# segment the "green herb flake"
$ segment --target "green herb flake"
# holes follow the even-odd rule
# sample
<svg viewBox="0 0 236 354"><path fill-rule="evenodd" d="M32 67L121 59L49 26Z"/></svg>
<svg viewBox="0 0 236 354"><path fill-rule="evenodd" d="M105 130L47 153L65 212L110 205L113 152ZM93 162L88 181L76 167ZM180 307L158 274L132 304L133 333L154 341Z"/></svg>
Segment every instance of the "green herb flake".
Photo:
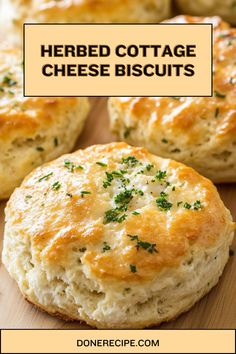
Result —
<svg viewBox="0 0 236 354"><path fill-rule="evenodd" d="M130 241L136 241L136 247L138 251L141 247L142 248L152 254L154 253L158 253L157 249L156 248L156 244L148 243L150 242L143 241L139 239L138 235L132 235L128 234L127 236L132 240Z"/></svg>
<svg viewBox="0 0 236 354"><path fill-rule="evenodd" d="M83 167L80 165L76 165L72 162L69 160L65 160L64 163L64 167L68 169L69 172L73 173L75 169L78 169L83 170Z"/></svg>
<svg viewBox="0 0 236 354"><path fill-rule="evenodd" d="M87 249L86 247L83 247L79 249L79 253L80 252L84 253Z"/></svg>
<svg viewBox="0 0 236 354"><path fill-rule="evenodd" d="M135 215L140 215L140 213L136 211L133 211L132 214Z"/></svg>
<svg viewBox="0 0 236 354"><path fill-rule="evenodd" d="M122 158L122 163L125 164L130 167L133 167L140 163L139 160L138 160L133 156L129 156L126 158Z"/></svg>
<svg viewBox="0 0 236 354"><path fill-rule="evenodd" d="M126 190L122 192L115 196L114 200L116 204L118 204L122 206L125 206L126 205L133 199L132 190Z"/></svg>
<svg viewBox="0 0 236 354"><path fill-rule="evenodd" d="M167 172L166 171L162 171L160 170L156 173L155 178L158 179L160 181L164 180L167 176Z"/></svg>
<svg viewBox="0 0 236 354"><path fill-rule="evenodd" d="M185 209L191 209L191 204L190 204L186 202L185 202L183 206Z"/></svg>
<svg viewBox="0 0 236 354"><path fill-rule="evenodd" d="M102 167L107 167L107 164L106 164L102 162L98 161L97 163L96 161L96 164Z"/></svg>
<svg viewBox="0 0 236 354"><path fill-rule="evenodd" d="M83 195L88 195L92 193L89 191L82 191L80 193L82 198L85 196Z"/></svg>
<svg viewBox="0 0 236 354"><path fill-rule="evenodd" d="M39 146L35 148L37 149L36 150L40 152L44 151L44 148L40 146Z"/></svg>
<svg viewBox="0 0 236 354"><path fill-rule="evenodd" d="M163 192L161 192L160 196L156 199L156 203L158 207L161 211L166 211L170 210L173 205L174 204L170 203L167 199L166 200L167 194Z"/></svg>
<svg viewBox="0 0 236 354"><path fill-rule="evenodd" d="M25 201L27 204L29 200L32 199L32 195L26 195L25 197Z"/></svg>
<svg viewBox="0 0 236 354"><path fill-rule="evenodd" d="M2 83L7 85L9 87L13 86L17 84L17 81L14 80L8 76L4 76Z"/></svg>
<svg viewBox="0 0 236 354"><path fill-rule="evenodd" d="M108 210L105 213L103 224L107 224L111 222L116 222L121 223L129 216L126 214L120 215L122 211L120 208L116 208Z"/></svg>
<svg viewBox="0 0 236 354"><path fill-rule="evenodd" d="M215 97L221 98L225 98L227 96L225 94L221 93L220 92L215 90L214 93Z"/></svg>
<svg viewBox="0 0 236 354"><path fill-rule="evenodd" d="M67 196L71 198L74 196L70 193L66 193L66 197Z"/></svg>
<svg viewBox="0 0 236 354"><path fill-rule="evenodd" d="M105 174L106 172L106 179L107 180L103 181L103 187L106 189L109 185L110 187L111 183L113 180L114 179L112 173L110 173L106 171Z"/></svg>
<svg viewBox="0 0 236 354"><path fill-rule="evenodd" d="M201 202L202 201L198 200L194 202L193 207L194 210L198 210L202 208Z"/></svg>
<svg viewBox="0 0 236 354"><path fill-rule="evenodd" d="M38 179L38 182L40 182L44 180L48 180L50 176L51 177L53 174L53 172L50 173Z"/></svg>
<svg viewBox="0 0 236 354"><path fill-rule="evenodd" d="M146 166L146 170L149 171L155 166L153 164L149 164L147 165Z"/></svg>
<svg viewBox="0 0 236 354"><path fill-rule="evenodd" d="M132 273L136 273L137 271L137 269L135 265L130 264L129 267L130 265L130 270Z"/></svg>
<svg viewBox="0 0 236 354"><path fill-rule="evenodd" d="M57 182L53 183L52 188L52 190L56 190L55 191L60 189L61 187L61 183L60 185L59 181L55 181Z"/></svg>
<svg viewBox="0 0 236 354"><path fill-rule="evenodd" d="M111 248L108 244L107 242L103 242L103 253L107 251L111 250Z"/></svg>

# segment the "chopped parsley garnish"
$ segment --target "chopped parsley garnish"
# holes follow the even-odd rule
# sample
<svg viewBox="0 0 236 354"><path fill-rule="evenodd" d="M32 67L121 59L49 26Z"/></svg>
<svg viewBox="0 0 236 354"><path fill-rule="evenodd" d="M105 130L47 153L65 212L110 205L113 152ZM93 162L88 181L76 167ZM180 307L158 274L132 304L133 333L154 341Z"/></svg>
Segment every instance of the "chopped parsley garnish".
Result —
<svg viewBox="0 0 236 354"><path fill-rule="evenodd" d="M64 163L64 167L66 167L67 168L69 172L73 173L75 169L78 169L83 170L83 167L80 165L76 165L72 162L69 160L65 160Z"/></svg>
<svg viewBox="0 0 236 354"><path fill-rule="evenodd" d="M66 193L66 197L67 196L71 198L74 196L70 193Z"/></svg>
<svg viewBox="0 0 236 354"><path fill-rule="evenodd" d="M221 98L225 98L227 96L225 94L221 93L220 92L215 90L214 93L215 97Z"/></svg>
<svg viewBox="0 0 236 354"><path fill-rule="evenodd" d="M135 189L132 191L136 194L140 194L138 195L142 196L144 195L144 192L141 190Z"/></svg>
<svg viewBox="0 0 236 354"><path fill-rule="evenodd" d="M147 165L146 166L146 170L149 171L155 166L153 164L149 164Z"/></svg>
<svg viewBox="0 0 236 354"><path fill-rule="evenodd" d="M140 215L140 213L136 211L133 211L132 214L135 215Z"/></svg>
<svg viewBox="0 0 236 354"><path fill-rule="evenodd" d="M121 209L123 208L116 208L108 210L105 213L103 224L107 224L111 222L116 222L121 223L129 216L126 214L121 215L121 214L124 210Z"/></svg>
<svg viewBox="0 0 236 354"><path fill-rule="evenodd" d="M125 206L126 205L133 199L132 190L127 190L126 188L126 190L122 192L115 196L114 200L116 204L118 204L122 206Z"/></svg>
<svg viewBox="0 0 236 354"><path fill-rule="evenodd" d="M35 150L42 152L40 151L44 151L44 148L40 146L35 148L37 149Z"/></svg>
<svg viewBox="0 0 236 354"><path fill-rule="evenodd" d="M137 269L135 265L130 264L130 270L132 273L136 273L137 271Z"/></svg>
<svg viewBox="0 0 236 354"><path fill-rule="evenodd" d="M198 200L194 202L193 207L194 210L198 210L202 208L201 202L202 201Z"/></svg>
<svg viewBox="0 0 236 354"><path fill-rule="evenodd" d="M162 192L161 192L160 196L156 199L156 203L159 209L163 211L167 211L170 210L173 204L169 202L166 198L168 195L166 193Z"/></svg>
<svg viewBox="0 0 236 354"><path fill-rule="evenodd" d="M3 81L2 80L3 84L5 84L9 87L13 86L17 84L17 81L14 80L8 76L4 76Z"/></svg>
<svg viewBox="0 0 236 354"><path fill-rule="evenodd" d="M88 249L86 247L83 247L78 250L83 253Z"/></svg>
<svg viewBox="0 0 236 354"><path fill-rule="evenodd" d="M25 202L27 203L32 197L32 195L26 195L25 198Z"/></svg>
<svg viewBox="0 0 236 354"><path fill-rule="evenodd" d="M102 167L107 167L107 164L106 164L102 162L98 161L97 163L96 161L96 164Z"/></svg>
<svg viewBox="0 0 236 354"><path fill-rule="evenodd" d="M53 172L50 173L38 179L38 182L40 182L44 180L48 180L51 175L52 177L53 173Z"/></svg>
<svg viewBox="0 0 236 354"><path fill-rule="evenodd" d="M139 235L132 235L128 234L128 237L130 237L131 241L136 241L136 247L138 251L140 247L152 254L153 253L158 253L157 249L156 248L156 244L152 244L148 242L140 240L138 236Z"/></svg>
<svg viewBox="0 0 236 354"><path fill-rule="evenodd" d="M83 199L84 195L88 195L92 193L89 191L81 191L80 193Z"/></svg>
<svg viewBox="0 0 236 354"><path fill-rule="evenodd" d="M183 202L184 201L179 201L178 203L177 201L177 206L180 206Z"/></svg>
<svg viewBox="0 0 236 354"><path fill-rule="evenodd" d="M164 180L167 176L167 172L165 171L163 171L159 170L156 174L155 178L159 180L160 181Z"/></svg>
<svg viewBox="0 0 236 354"><path fill-rule="evenodd" d="M219 108L217 107L215 111L215 118L217 118L219 114Z"/></svg>
<svg viewBox="0 0 236 354"><path fill-rule="evenodd" d="M106 172L106 179L103 183L103 187L106 188L111 185L112 180L114 179L112 173L110 173L106 171L105 174Z"/></svg>
<svg viewBox="0 0 236 354"><path fill-rule="evenodd" d="M106 188L112 185L111 184L111 183L114 179L115 178L120 178L124 185L130 182L130 180L125 178L124 179L124 175L129 171L125 170L115 170L111 172L105 172L106 174L106 179L107 180L103 181L103 187Z"/></svg>
<svg viewBox="0 0 236 354"><path fill-rule="evenodd" d="M126 158L122 158L122 163L128 165L126 166L132 167L136 166L139 162L139 160L138 160L133 156L129 156Z"/></svg>
<svg viewBox="0 0 236 354"><path fill-rule="evenodd" d="M189 209L193 208L194 210L198 210L202 208L201 202L202 201L198 200L194 202L193 205L189 204L190 203L185 202L183 206L184 208Z"/></svg>
<svg viewBox="0 0 236 354"><path fill-rule="evenodd" d="M183 206L183 207L187 209L191 209L191 204L187 203L186 201Z"/></svg>
<svg viewBox="0 0 236 354"><path fill-rule="evenodd" d="M107 251L111 250L111 248L108 244L107 242L103 242L103 253Z"/></svg>
<svg viewBox="0 0 236 354"><path fill-rule="evenodd" d="M57 182L53 183L52 188L54 190L59 190L61 186L62 185L58 182L60 181L55 181Z"/></svg>

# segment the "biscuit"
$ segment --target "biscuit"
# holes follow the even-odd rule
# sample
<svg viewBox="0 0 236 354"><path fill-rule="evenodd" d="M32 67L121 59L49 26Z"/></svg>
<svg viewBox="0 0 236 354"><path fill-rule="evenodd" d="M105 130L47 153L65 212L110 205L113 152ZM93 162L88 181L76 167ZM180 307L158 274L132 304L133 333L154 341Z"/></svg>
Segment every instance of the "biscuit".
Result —
<svg viewBox="0 0 236 354"><path fill-rule="evenodd" d="M89 106L87 98L29 98L23 97L22 68L22 60L20 50L9 48L1 48L0 51L0 187L0 199L4 199L10 196L15 187L17 187L25 176L36 167L45 162L54 159L64 153L70 152L74 145L82 129Z"/></svg>
<svg viewBox="0 0 236 354"><path fill-rule="evenodd" d="M20 23L28 21L45 22L131 22L157 22L169 17L170 15L170 0L86 0L63 0L59 1L53 0L15 0L14 2L17 12L20 16Z"/></svg>
<svg viewBox="0 0 236 354"><path fill-rule="evenodd" d="M236 41L236 29L230 27L218 17L206 18L180 16L168 22L184 22L188 23L195 22L212 22L214 27L214 43L213 47L214 63L213 87L214 93L213 97L142 97L110 98L109 107L112 132L120 139L126 141L131 144L146 147L153 153L163 157L172 158L191 166L215 182L236 182L236 76L235 63Z"/></svg>
<svg viewBox="0 0 236 354"><path fill-rule="evenodd" d="M72 320L84 321L93 326L100 328L140 328L157 325L164 321L169 321L188 309L217 283L229 256L229 247L233 239L234 225L230 213L225 207L214 185L192 169L172 160L160 158L151 154L144 148L132 147L124 143L113 143L105 145L96 145L59 158L34 170L13 193L6 207L6 220L3 251L3 262L9 273L16 281L22 293L26 299L48 313Z"/></svg>
<svg viewBox="0 0 236 354"><path fill-rule="evenodd" d="M226 1L218 0L197 0L193 1L185 0L176 0L176 3L179 9L183 13L187 13L191 15L204 16L213 16L217 15L222 17L224 20L228 21L232 24L236 24L236 4L234 0L224 0Z"/></svg>

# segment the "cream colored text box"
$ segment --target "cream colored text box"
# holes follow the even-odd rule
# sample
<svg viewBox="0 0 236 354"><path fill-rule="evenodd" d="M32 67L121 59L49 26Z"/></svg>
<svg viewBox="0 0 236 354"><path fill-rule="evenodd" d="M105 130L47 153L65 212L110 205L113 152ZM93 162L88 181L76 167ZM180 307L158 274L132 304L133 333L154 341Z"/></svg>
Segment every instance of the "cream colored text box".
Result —
<svg viewBox="0 0 236 354"><path fill-rule="evenodd" d="M26 24L24 29L25 75L25 96L32 96L210 96L212 92L211 81L212 77L211 68L212 51L211 44L212 28L210 24L152 24L146 25L92 24ZM59 45L64 46L68 45L75 46L81 45L90 46L108 45L110 49L110 55L106 57L55 57L41 56L41 46L47 49L50 44L54 48ZM195 46L195 57L162 56L165 45L169 45L173 53L173 48L178 45L183 45L185 49L189 45ZM109 76L84 76L78 75L78 66L85 65L84 75L88 75L90 71L86 68L91 64L99 65L109 65ZM51 65L52 69L47 67L46 73L55 74L54 68L63 65L68 69L68 65L75 65L76 76L45 76L42 72L43 65ZM116 49L118 45L123 45L127 48L132 44L139 48L137 57L128 56L122 57L117 56ZM137 64L141 66L141 73L145 66L151 64L154 68L148 67L147 71L148 75L154 73L154 76L133 76L133 70L130 71L132 75L128 76L128 65L132 67ZM151 46L145 56L139 46L149 46L161 45L157 58ZM171 68L171 75L157 76L154 69L158 64L160 72L165 73L164 68ZM118 65L124 65L127 76L117 76L115 70ZM186 65L193 65L194 76L186 76ZM179 69L180 76L177 76L177 69L172 65L183 65ZM127 53L126 48L123 53Z"/></svg>
<svg viewBox="0 0 236 354"><path fill-rule="evenodd" d="M235 353L235 330L2 330L2 352L5 353ZM88 340L134 340L135 346L91 346L77 346L77 340L81 341ZM159 346L139 346L139 343L143 344L146 339L148 344L150 340L159 341Z"/></svg>

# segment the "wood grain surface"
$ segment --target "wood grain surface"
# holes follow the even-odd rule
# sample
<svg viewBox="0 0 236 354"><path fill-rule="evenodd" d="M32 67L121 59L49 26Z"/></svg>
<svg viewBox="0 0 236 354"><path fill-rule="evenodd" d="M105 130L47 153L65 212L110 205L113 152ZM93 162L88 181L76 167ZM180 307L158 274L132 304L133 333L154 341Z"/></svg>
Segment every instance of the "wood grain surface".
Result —
<svg viewBox="0 0 236 354"><path fill-rule="evenodd" d="M230 257L229 261L218 285L189 311L174 321L163 325L158 328L173 329L182 329L219 328L236 328L236 255ZM50 328L63 329L67 328L76 329L90 328L84 324L76 322L65 322L51 316L42 312L24 300L15 282L10 277L1 262L0 267L0 328ZM106 98L91 98L91 110L83 132L77 143L77 148L83 148L93 144L110 142L114 141L114 137L109 133L109 127L108 116L106 108ZM218 185L217 187L226 205L231 211L236 221L236 185ZM5 203L0 203L0 249L2 248L4 221L4 211ZM236 238L231 249L236 250Z"/></svg>

